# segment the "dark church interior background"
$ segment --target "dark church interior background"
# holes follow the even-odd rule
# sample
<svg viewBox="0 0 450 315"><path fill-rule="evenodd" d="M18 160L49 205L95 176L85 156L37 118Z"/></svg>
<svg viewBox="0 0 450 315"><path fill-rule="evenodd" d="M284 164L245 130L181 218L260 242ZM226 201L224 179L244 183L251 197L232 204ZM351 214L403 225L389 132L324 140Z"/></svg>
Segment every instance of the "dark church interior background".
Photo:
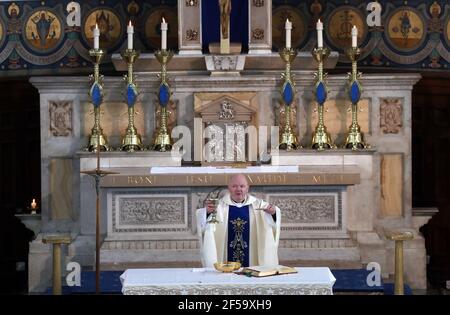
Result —
<svg viewBox="0 0 450 315"><path fill-rule="evenodd" d="M39 94L27 80L34 75L86 75L92 70L87 51L92 47L92 22L98 19L104 32L99 44L108 51L102 68L107 75L122 76L113 70L111 55L124 49L126 42L126 25L130 19L135 27L135 48L144 52L152 52L160 47L160 22L163 16L169 23L168 48L177 51L178 41L176 0L121 1L117 0L79 1L81 12L80 25L68 25L67 1L49 1L5 1L0 3L0 190L1 239L0 278L2 289L9 288L18 293L26 292L27 257L28 243L33 236L14 215L28 211L32 197L40 202L40 129ZM277 51L284 42L284 22L287 17L294 22L292 41L294 48L307 51L312 48L305 45L309 38L315 36L315 23L319 17L325 22L324 44L342 55L349 38L351 25L355 24L361 27L358 40L364 52L359 64L360 69L365 72L420 72L424 78L413 89L412 139L413 143L413 208L436 207L440 211L422 230L426 240L427 254L430 258L428 266L428 278L432 285L441 286L450 276L450 150L450 3L446 1L423 0L397 1L379 1L383 6L381 27L368 27L366 21L368 1L312 0L308 1L274 0L272 9L273 27L273 51ZM232 0L231 42L242 42L244 53L248 48L248 1ZM207 53L207 44L219 40L219 14L216 1L203 1L202 14L202 31L203 51ZM342 56L331 73L347 73L350 63Z"/></svg>

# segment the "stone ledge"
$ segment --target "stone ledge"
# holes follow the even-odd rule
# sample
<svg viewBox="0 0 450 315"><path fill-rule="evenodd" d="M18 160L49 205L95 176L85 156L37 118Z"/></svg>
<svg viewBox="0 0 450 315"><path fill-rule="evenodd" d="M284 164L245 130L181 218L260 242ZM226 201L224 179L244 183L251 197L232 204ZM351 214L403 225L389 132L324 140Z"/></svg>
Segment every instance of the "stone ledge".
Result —
<svg viewBox="0 0 450 315"><path fill-rule="evenodd" d="M358 261L348 260L319 260L321 261L315 260L280 260L281 265L301 267L314 267L325 266L331 269L360 269L364 267L362 263Z"/></svg>
<svg viewBox="0 0 450 315"><path fill-rule="evenodd" d="M119 263L115 262L109 263L101 263L101 270L120 270L120 271L128 269L135 269L158 268L198 268L202 267L202 266L200 261L171 261L151 262L145 261L147 262L127 262Z"/></svg>
<svg viewBox="0 0 450 315"><path fill-rule="evenodd" d="M348 247L346 248L301 248L297 249L289 248L279 248L278 254L280 261L285 260L332 260L349 261L353 261L360 262L360 255L358 247Z"/></svg>
<svg viewBox="0 0 450 315"><path fill-rule="evenodd" d="M101 247L101 250L161 250L199 249L199 245L198 240L194 240L133 240L111 241L104 241ZM342 248L351 248L355 247L354 241L350 239L306 239L302 240L296 239L280 239L279 248L289 249L287 248L298 249L319 249Z"/></svg>
<svg viewBox="0 0 450 315"><path fill-rule="evenodd" d="M145 240L133 241L107 241L102 244L101 249L102 251L107 250L163 250L198 249L199 245L198 240Z"/></svg>
<svg viewBox="0 0 450 315"><path fill-rule="evenodd" d="M257 70L262 71L278 70L282 72L285 68L285 64L278 53L274 52L268 54L251 54L229 55L242 57L246 60L244 70L249 71ZM167 66L167 71L207 71L207 66L205 59L214 55L204 54L175 54ZM136 61L134 65L135 72L161 72L161 66L154 54L148 53L142 53ZM311 52L300 51L297 55L292 64L292 70L316 70L317 64L314 60ZM114 65L117 71L127 71L127 66L120 54L113 54L111 58ZM339 54L338 52L332 51L324 64L325 69L335 68Z"/></svg>
<svg viewBox="0 0 450 315"><path fill-rule="evenodd" d="M279 248L287 248L314 249L337 248L347 248L355 246L354 242L350 239L314 239L298 240L300 239L285 240L281 239L279 244Z"/></svg>
<svg viewBox="0 0 450 315"><path fill-rule="evenodd" d="M119 151L115 151L111 152L100 152L100 168L112 168L137 167L146 168L147 172L151 166L181 166L181 155L175 153L169 152L139 151L131 153ZM80 159L80 171L95 169L97 166L97 156L94 152L78 151L74 156Z"/></svg>
<svg viewBox="0 0 450 315"><path fill-rule="evenodd" d="M200 262L200 251L197 249L188 249L166 250L157 250L159 249L150 250L134 249L108 250L102 249L100 252L100 261L105 264L120 263L129 263L156 262L178 262L181 258L183 261Z"/></svg>

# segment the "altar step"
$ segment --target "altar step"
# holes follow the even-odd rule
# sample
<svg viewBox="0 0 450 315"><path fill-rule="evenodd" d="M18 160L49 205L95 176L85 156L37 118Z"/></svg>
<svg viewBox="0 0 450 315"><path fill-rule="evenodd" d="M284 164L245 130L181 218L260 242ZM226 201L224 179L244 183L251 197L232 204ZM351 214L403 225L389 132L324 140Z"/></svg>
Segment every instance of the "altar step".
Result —
<svg viewBox="0 0 450 315"><path fill-rule="evenodd" d="M175 262L171 261L165 262L140 262L118 263L101 263L101 271L116 271L130 269L162 268L198 268L202 267L200 262L184 261L179 261ZM364 268L362 263L355 261L331 260L280 260L280 264L288 266L305 267L327 267L338 270L343 269L360 269Z"/></svg>
<svg viewBox="0 0 450 315"><path fill-rule="evenodd" d="M163 261L161 262L136 262L114 263L101 263L100 270L111 271L116 271L130 269L135 269L158 268L198 268L202 267L200 261L196 262L197 261Z"/></svg>
<svg viewBox="0 0 450 315"><path fill-rule="evenodd" d="M329 267L330 269L334 269L338 270L343 269L363 269L363 265L360 261L330 260L280 260L280 264L288 266L307 267Z"/></svg>
<svg viewBox="0 0 450 315"><path fill-rule="evenodd" d="M102 245L100 253L100 257L101 263L116 270L116 266L123 266L127 265L136 266L145 266L164 267L169 265L175 267L197 267L200 263L200 251L198 241L194 239L181 241L179 240L138 240L116 241L105 241ZM323 261L336 261L347 262L348 267L357 268L361 267L361 257L359 248L352 239L298 239L294 240L286 239L280 241L278 254L280 261L315 261L319 264Z"/></svg>

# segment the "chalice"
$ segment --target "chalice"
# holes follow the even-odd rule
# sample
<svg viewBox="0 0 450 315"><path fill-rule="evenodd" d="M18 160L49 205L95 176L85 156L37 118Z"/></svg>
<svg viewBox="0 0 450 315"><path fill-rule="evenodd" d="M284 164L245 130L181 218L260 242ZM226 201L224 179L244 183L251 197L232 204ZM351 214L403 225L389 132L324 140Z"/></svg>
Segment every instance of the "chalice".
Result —
<svg viewBox="0 0 450 315"><path fill-rule="evenodd" d="M217 219L217 210L218 198L208 198L207 201L211 203L213 203L214 209L214 210L211 214L208 221L206 222L209 224L216 224L221 222L218 220Z"/></svg>

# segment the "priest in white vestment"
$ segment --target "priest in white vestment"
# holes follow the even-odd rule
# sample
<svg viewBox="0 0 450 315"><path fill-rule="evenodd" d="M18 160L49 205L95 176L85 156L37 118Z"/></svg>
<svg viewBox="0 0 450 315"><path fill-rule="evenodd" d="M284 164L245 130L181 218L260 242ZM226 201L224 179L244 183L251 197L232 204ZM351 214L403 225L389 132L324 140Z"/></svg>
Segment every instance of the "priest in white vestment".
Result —
<svg viewBox="0 0 450 315"><path fill-rule="evenodd" d="M197 210L197 227L200 239L202 260L203 267L212 267L216 262L235 261L241 262L242 266L269 265L278 265L278 248L281 220L281 213L279 208L248 194L249 187L246 177L241 174L232 176L228 186L228 193L220 199L215 209L213 202L207 202L206 207ZM219 223L209 223L216 209L216 218Z"/></svg>

